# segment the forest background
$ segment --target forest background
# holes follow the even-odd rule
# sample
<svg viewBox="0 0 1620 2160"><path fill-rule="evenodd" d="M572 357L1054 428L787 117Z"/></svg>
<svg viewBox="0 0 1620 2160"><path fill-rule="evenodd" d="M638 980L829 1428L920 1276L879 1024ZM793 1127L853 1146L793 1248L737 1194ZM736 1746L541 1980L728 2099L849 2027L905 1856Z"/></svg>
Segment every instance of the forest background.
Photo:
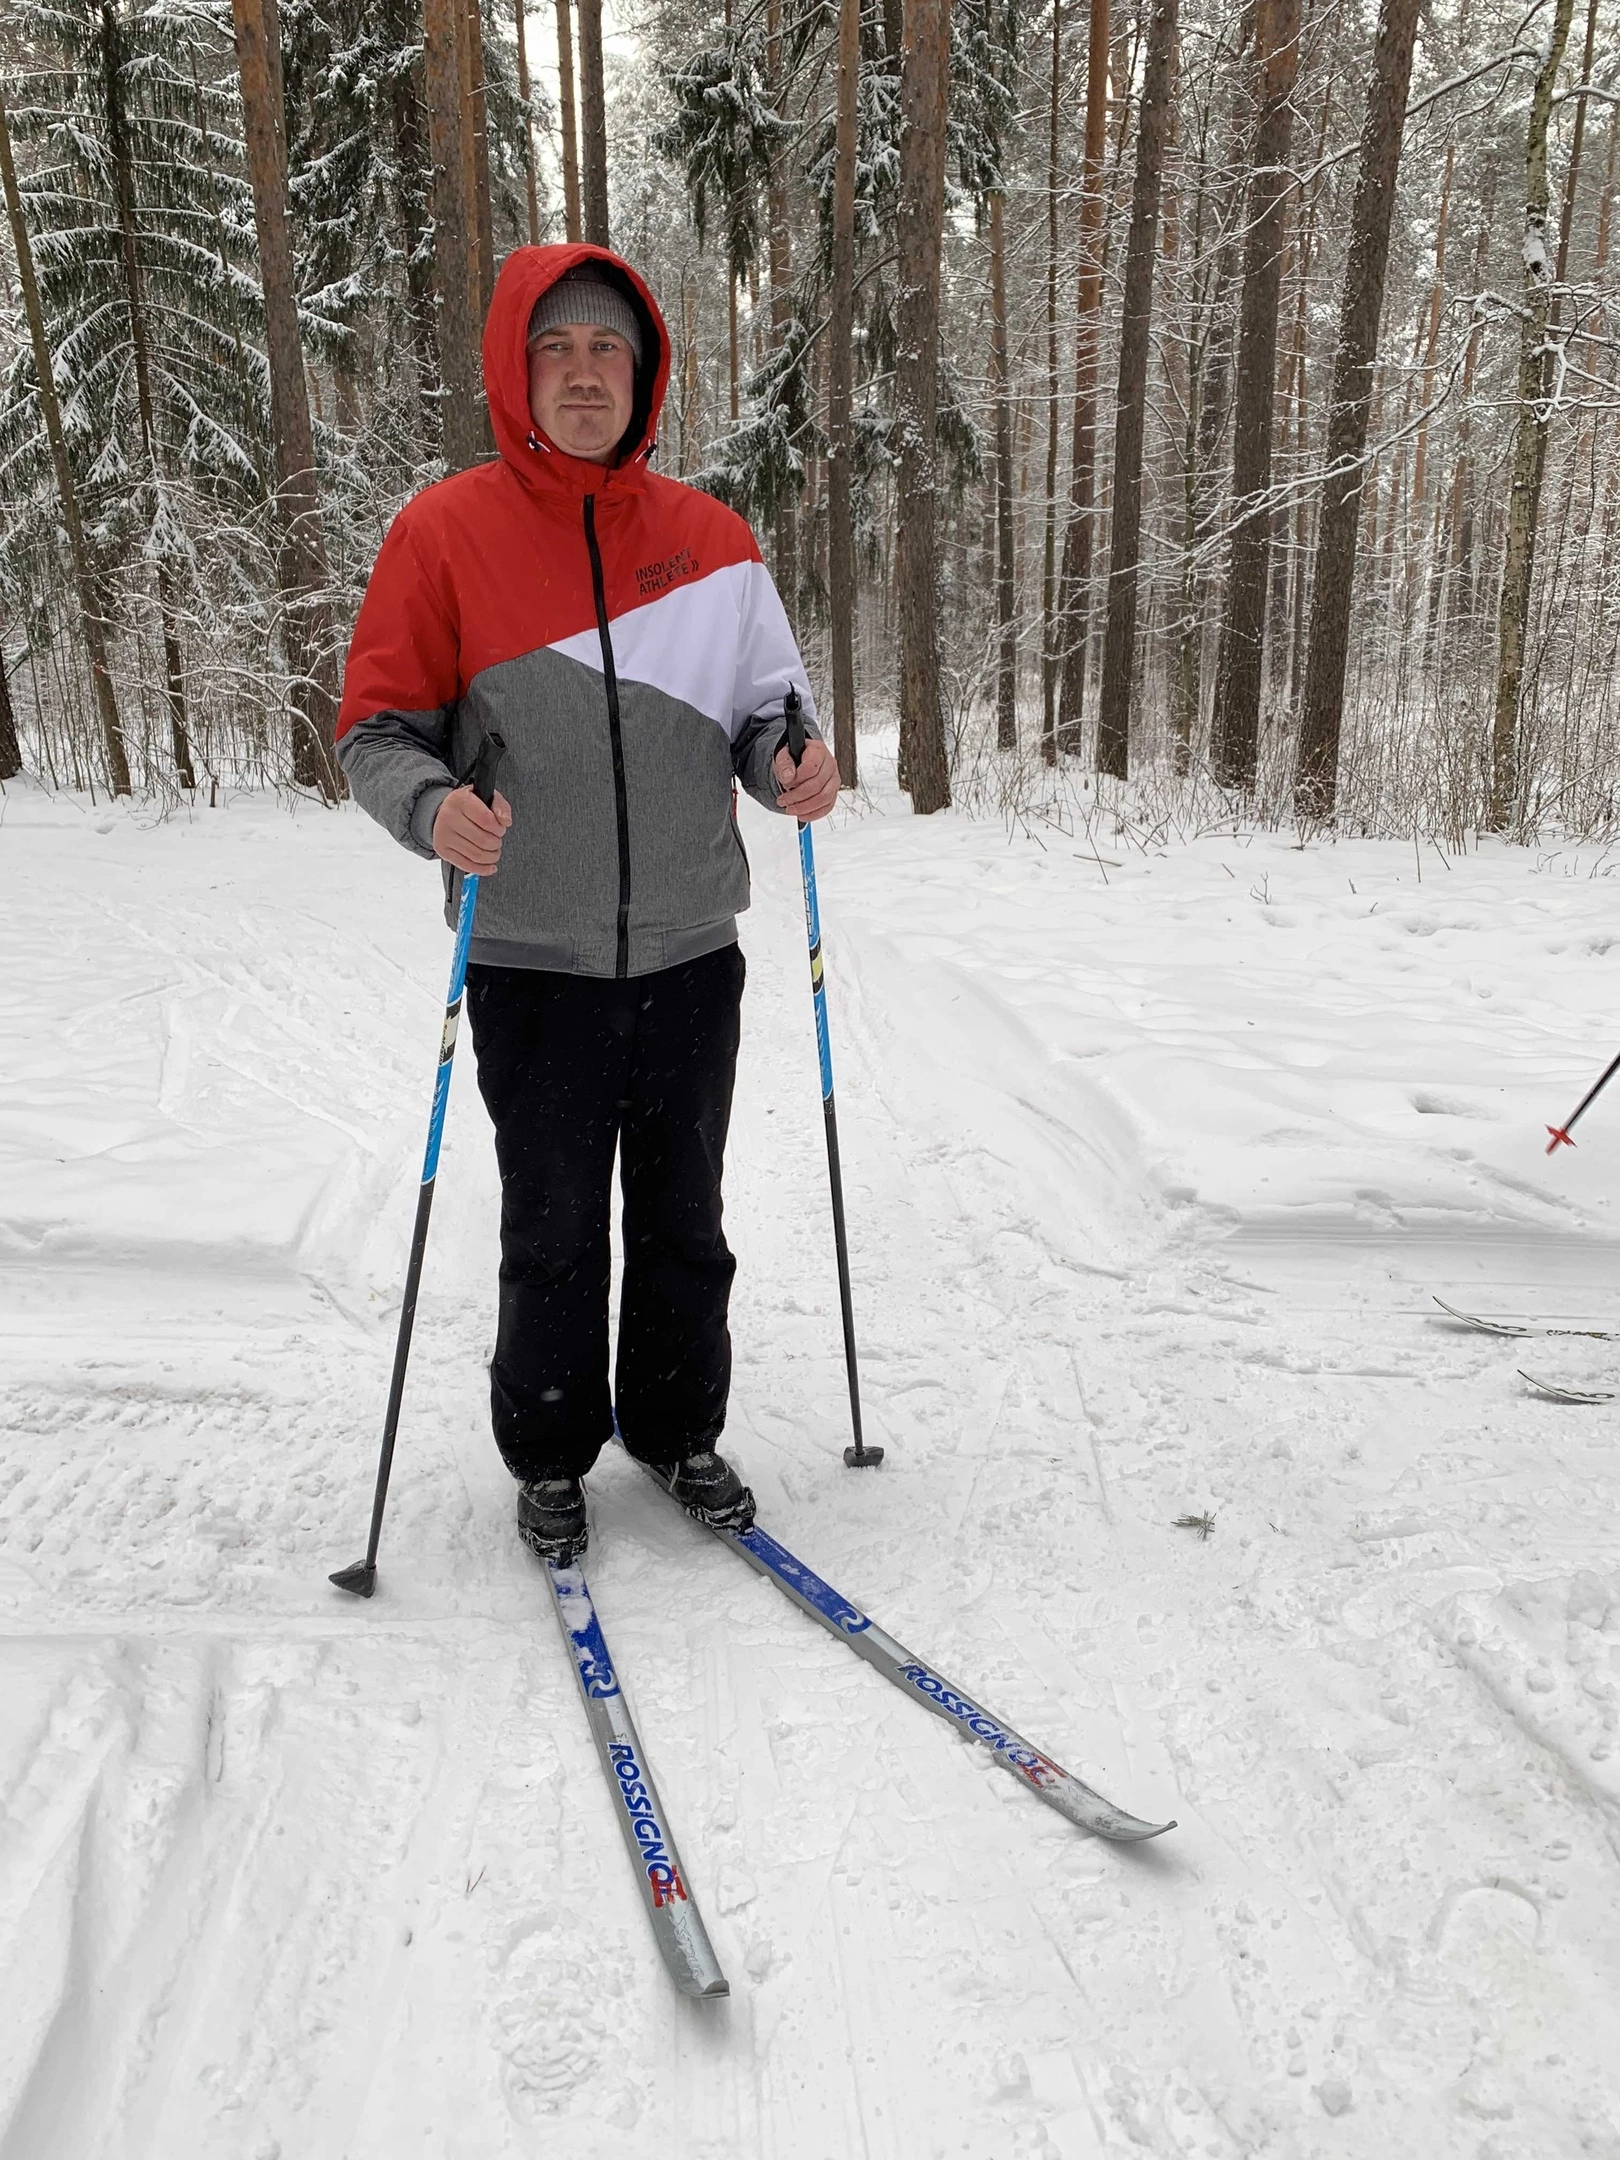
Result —
<svg viewBox="0 0 1620 2160"><path fill-rule="evenodd" d="M659 462L752 517L813 667L847 782L859 783L863 728L898 720L900 777L919 813L956 801L1026 817L1111 814L1183 829L1237 817L1467 842L1481 831L1611 837L1620 815L1620 310L1611 262L1620 54L1601 0L702 0L668 0L605 22L595 0L9 0L0 25L0 776L172 799L250 784L338 794L330 737L348 629L387 521L414 490L491 452L478 378L478 330L499 259L520 242L583 237L620 248L659 293L676 349Z"/></svg>

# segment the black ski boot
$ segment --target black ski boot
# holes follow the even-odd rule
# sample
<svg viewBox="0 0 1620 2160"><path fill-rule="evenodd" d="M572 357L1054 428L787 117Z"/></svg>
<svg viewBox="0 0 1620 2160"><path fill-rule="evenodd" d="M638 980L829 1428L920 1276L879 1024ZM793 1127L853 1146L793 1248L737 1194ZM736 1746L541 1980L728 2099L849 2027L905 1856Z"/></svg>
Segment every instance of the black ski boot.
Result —
<svg viewBox="0 0 1620 2160"><path fill-rule="evenodd" d="M588 1531L584 1491L578 1477L534 1479L519 1486L518 1523L521 1537L537 1556L560 1567L570 1566L585 1553Z"/></svg>
<svg viewBox="0 0 1620 2160"><path fill-rule="evenodd" d="M713 1450L702 1450L677 1463L652 1465L653 1473L693 1518L711 1528L743 1532L752 1526L756 1511L753 1493L741 1481L734 1469Z"/></svg>

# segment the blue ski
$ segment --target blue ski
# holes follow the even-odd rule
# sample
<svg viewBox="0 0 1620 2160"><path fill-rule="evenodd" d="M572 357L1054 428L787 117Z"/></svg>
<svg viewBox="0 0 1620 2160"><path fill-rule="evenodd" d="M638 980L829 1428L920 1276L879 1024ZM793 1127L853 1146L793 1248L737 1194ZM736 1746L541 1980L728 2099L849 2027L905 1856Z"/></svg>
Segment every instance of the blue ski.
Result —
<svg viewBox="0 0 1620 2160"><path fill-rule="evenodd" d="M1080 1828L1118 1842L1140 1842L1175 1828L1175 1821L1151 1823L1125 1812L1051 1759L900 1644L850 1600L833 1588L757 1525L745 1532L715 1529L714 1533L798 1606L892 1683L943 1719L965 1739L985 1747L997 1764L1018 1776L1043 1801ZM666 1489L655 1472L649 1472L661 1491Z"/></svg>
<svg viewBox="0 0 1620 2160"><path fill-rule="evenodd" d="M570 1651L583 1703L659 1949L678 1990L692 1997L726 1996L730 1989L707 1936L701 1915L688 1887L676 1848L581 1568L547 1563L546 1568L559 1623Z"/></svg>

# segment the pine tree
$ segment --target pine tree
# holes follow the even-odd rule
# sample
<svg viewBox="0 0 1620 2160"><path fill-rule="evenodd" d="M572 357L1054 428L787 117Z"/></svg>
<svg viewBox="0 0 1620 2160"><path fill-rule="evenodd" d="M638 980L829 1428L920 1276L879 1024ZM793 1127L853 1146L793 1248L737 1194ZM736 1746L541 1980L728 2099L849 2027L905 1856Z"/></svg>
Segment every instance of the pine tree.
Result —
<svg viewBox="0 0 1620 2160"><path fill-rule="evenodd" d="M262 501L264 381L243 338L257 311L244 227L239 129L224 64L228 51L221 11L206 5L184 15L113 0L66 0L64 5L20 7L15 22L30 58L15 133L38 152L19 191L23 216L34 232L43 330L59 370L74 383L67 448L83 443L75 492L87 522L88 569L100 590L122 581L135 599L156 597L173 766L182 786L194 785L186 686L185 621L197 614L199 533L212 512L238 518ZM0 440L26 438L37 389L14 376L0 418Z"/></svg>
<svg viewBox="0 0 1620 2160"><path fill-rule="evenodd" d="M68 542L81 631L90 665L109 776L115 796L131 793L131 780L125 739L109 662L107 627L80 512L78 491L55 388L53 356L34 266L32 242L16 171L7 103L0 85L0 177L17 260L34 377L32 386L47 440L59 511ZM10 534L0 556L7 582L16 588L23 551ZM15 369L8 385L8 405L14 414L26 396L26 382Z"/></svg>
<svg viewBox="0 0 1620 2160"><path fill-rule="evenodd" d="M333 744L337 699L336 661L329 609L329 577L288 225L288 189L281 62L273 0L232 0L243 105L247 162L252 183L263 295L275 476L277 580L282 607L282 637L290 674L294 777L333 800L340 789Z"/></svg>

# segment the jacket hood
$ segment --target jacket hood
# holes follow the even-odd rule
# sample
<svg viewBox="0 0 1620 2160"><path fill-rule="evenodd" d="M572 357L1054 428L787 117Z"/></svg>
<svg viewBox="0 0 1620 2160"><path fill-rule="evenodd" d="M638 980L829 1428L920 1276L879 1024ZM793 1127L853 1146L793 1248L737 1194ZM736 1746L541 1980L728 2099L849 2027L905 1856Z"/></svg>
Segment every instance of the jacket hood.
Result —
<svg viewBox="0 0 1620 2160"><path fill-rule="evenodd" d="M534 428L528 405L527 327L536 301L565 274L588 263L596 266L603 278L623 291L643 321L644 357L637 367L631 422L621 443L615 471L643 470L653 451L671 366L671 345L666 325L649 289L628 263L607 249L578 243L546 246L519 246L507 256L498 274L483 333L482 352L485 387L496 445L502 459L526 482L535 474L537 457L554 466L601 477L603 470L559 453Z"/></svg>

